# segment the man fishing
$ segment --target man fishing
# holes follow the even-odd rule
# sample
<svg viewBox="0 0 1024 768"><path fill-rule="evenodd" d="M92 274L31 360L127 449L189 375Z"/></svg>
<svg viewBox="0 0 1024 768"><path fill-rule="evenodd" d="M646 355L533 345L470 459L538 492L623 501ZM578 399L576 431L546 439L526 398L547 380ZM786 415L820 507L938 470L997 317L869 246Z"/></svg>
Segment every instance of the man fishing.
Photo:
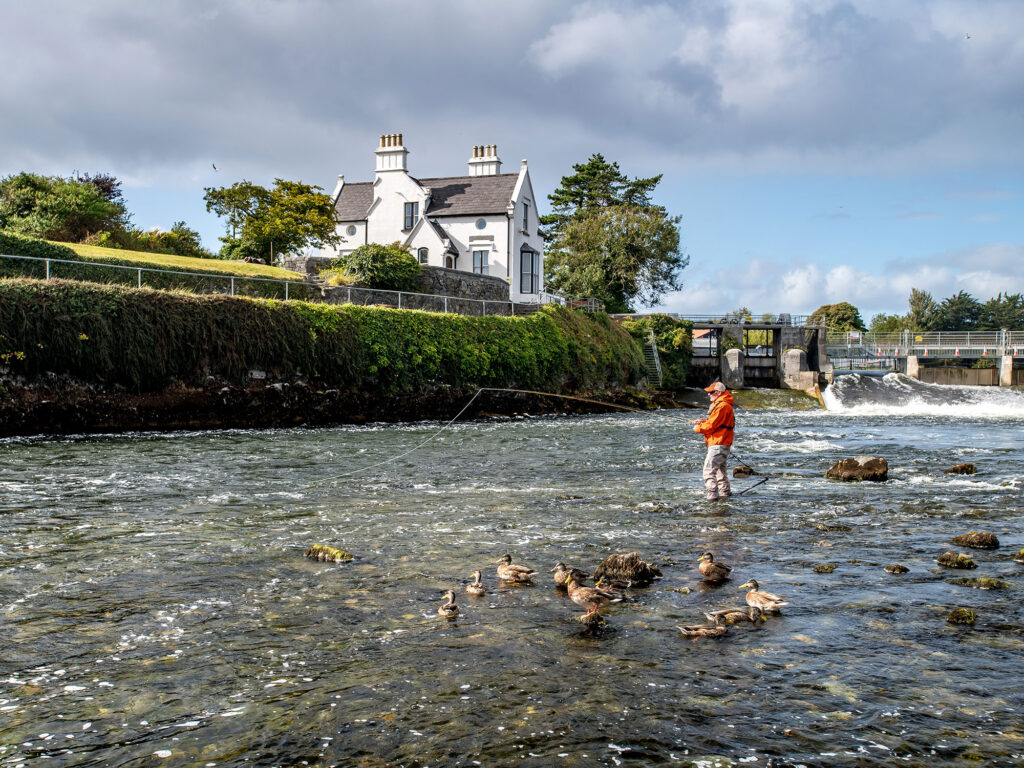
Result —
<svg viewBox="0 0 1024 768"><path fill-rule="evenodd" d="M708 448L703 467L703 475L707 500L715 500L732 495L727 471L727 459L733 440L734 424L733 398L722 382L719 381L705 388L710 398L710 403L707 417L703 419L693 420L694 431L704 436Z"/></svg>

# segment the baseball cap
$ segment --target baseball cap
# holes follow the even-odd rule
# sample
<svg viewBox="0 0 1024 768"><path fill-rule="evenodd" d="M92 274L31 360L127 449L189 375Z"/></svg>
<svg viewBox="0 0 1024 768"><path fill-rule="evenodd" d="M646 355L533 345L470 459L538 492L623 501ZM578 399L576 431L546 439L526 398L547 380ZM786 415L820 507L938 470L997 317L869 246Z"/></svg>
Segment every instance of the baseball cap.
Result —
<svg viewBox="0 0 1024 768"><path fill-rule="evenodd" d="M709 386L704 388L706 392L722 392L726 391L726 387L722 382L718 381Z"/></svg>

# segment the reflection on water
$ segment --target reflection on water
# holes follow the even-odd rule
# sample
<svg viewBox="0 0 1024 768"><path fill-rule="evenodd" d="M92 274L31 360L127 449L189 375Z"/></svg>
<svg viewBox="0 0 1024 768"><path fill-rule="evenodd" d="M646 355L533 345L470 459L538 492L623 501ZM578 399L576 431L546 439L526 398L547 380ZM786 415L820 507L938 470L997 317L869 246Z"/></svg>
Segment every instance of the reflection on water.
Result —
<svg viewBox="0 0 1024 768"><path fill-rule="evenodd" d="M347 474L409 449L438 428L434 425L0 442L0 714L0 766L15 765L564 765L1009 765L1024 762L1020 589L1024 572L1011 558L1024 544L1021 528L1021 417L987 420L981 429L970 417L816 412L739 412L736 452L770 480L749 494L709 506L698 481L703 449L686 422L640 414L489 421L457 425L408 457L365 474ZM574 619L582 612L548 581L555 561L591 568L608 553L632 550L660 564L666 577L607 611L607 627L591 632ZM702 610L743 603L739 584L751 576L792 604L761 628L737 626L722 640L689 641L674 627L703 621ZM1003 544L998 551L975 551L976 575L1003 578L1010 589L985 591L949 584L934 562L955 534L991 530ZM866 452L890 459L890 483L842 485L822 479L832 461ZM535 587L502 587L495 580L496 559L506 551L543 573ZM702 585L695 559L710 548L738 577L719 588ZM360 556L349 565L315 563L302 556L313 542L337 546ZM948 626L944 616L956 605L978 610L975 628ZM435 612L446 589L456 589L461 617L445 622ZM473 598L462 591L475 569L483 569L488 595ZM975 476L945 476L941 470L965 460L980 467ZM881 567L898 561L911 568L906 576L889 576ZM832 574L813 573L817 564L836 564Z"/></svg>

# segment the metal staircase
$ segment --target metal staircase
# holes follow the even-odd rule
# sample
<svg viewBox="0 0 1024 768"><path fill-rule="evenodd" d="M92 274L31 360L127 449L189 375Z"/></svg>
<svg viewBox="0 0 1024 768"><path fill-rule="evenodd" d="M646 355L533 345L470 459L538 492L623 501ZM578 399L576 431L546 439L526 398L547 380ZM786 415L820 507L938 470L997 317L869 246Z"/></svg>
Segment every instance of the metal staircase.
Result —
<svg viewBox="0 0 1024 768"><path fill-rule="evenodd" d="M649 337L643 348L647 372L648 382L656 387L661 387L663 380L663 374L654 334L653 330L649 330Z"/></svg>

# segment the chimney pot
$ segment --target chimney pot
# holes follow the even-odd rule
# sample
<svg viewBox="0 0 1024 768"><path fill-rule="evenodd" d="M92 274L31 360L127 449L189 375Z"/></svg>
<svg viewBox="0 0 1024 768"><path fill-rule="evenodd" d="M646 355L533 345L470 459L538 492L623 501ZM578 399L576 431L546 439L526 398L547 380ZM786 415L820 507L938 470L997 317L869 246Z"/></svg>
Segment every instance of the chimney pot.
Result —
<svg viewBox="0 0 1024 768"><path fill-rule="evenodd" d="M403 134L399 132L398 137L398 146L402 146L403 144Z"/></svg>

